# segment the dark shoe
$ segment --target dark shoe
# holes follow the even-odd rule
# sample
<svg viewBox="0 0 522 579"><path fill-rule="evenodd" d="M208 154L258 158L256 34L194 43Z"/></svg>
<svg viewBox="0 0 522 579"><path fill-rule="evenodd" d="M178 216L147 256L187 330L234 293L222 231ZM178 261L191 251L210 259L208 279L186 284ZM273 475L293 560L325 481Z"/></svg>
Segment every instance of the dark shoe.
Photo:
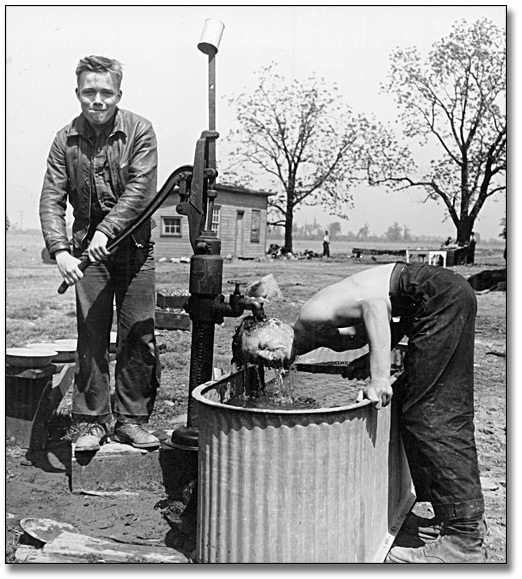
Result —
<svg viewBox="0 0 522 579"><path fill-rule="evenodd" d="M114 430L113 440L122 443L129 444L138 449L150 449L159 448L160 442L158 438L144 429L142 425L138 424L124 424L116 423Z"/></svg>
<svg viewBox="0 0 522 579"><path fill-rule="evenodd" d="M99 450L101 445L106 441L107 435L107 430L105 425L97 423L82 423L78 426L79 432L79 436L75 444L75 453L82 452L93 452Z"/></svg>
<svg viewBox="0 0 522 579"><path fill-rule="evenodd" d="M385 561L387 563L462 563L486 563L486 556L482 538L463 535L450 535L442 534L436 539L428 543L423 547L413 548L397 547L393 547L390 551Z"/></svg>
<svg viewBox="0 0 522 579"><path fill-rule="evenodd" d="M419 516L413 513L409 513L407 516L401 529L401 533L405 533L419 538L425 543L436 539L440 535L442 527L442 520L436 517L428 518Z"/></svg>

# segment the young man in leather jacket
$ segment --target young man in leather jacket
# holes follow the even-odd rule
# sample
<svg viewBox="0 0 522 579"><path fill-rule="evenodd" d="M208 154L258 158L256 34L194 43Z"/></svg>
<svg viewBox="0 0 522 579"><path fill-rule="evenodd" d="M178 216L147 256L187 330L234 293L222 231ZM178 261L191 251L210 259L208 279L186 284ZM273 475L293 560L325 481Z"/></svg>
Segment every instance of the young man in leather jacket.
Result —
<svg viewBox="0 0 522 579"><path fill-rule="evenodd" d="M82 113L57 133L50 150L40 201L40 220L46 245L64 280L76 290L78 364L73 393L73 417L80 435L76 442L75 452L97 451L107 437L113 414L116 419L113 439L141 448L150 449L159 447L159 440L144 428L153 410L160 374L154 330L155 292L155 272L150 219L109 253L106 245L137 218L156 194L157 180L157 148L155 132L149 121L131 112L117 108L121 98L122 67L118 61L99 56L90 56L80 60L76 70L77 82L76 93ZM117 314L117 339L114 401L112 405L109 370L109 345L115 303ZM66 211L68 201L73 209L72 243L66 229ZM77 265L86 255L92 263L83 273Z"/></svg>

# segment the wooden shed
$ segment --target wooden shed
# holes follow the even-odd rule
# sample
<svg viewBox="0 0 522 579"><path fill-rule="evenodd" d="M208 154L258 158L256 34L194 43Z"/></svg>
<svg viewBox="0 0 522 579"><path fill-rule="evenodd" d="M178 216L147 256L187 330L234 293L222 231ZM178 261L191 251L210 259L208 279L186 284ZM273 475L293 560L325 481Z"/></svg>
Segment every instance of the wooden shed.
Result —
<svg viewBox="0 0 522 579"><path fill-rule="evenodd" d="M239 258L250 259L265 255L266 251L267 213L268 197L274 193L263 191L258 191L236 186L218 184L216 188L217 192L213 213L212 228L221 240L221 255ZM190 257L193 253L189 235L189 226L187 217L177 213L176 208L179 202L179 194L172 194L153 215L155 226L152 231L152 238L155 243L155 260L164 257L168 259L173 258Z"/></svg>

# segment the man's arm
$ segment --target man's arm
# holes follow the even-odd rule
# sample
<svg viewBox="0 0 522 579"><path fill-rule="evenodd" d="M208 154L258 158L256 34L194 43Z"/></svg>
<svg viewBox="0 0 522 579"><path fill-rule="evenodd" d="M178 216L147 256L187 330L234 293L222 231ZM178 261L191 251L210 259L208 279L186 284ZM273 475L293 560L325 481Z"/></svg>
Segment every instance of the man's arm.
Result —
<svg viewBox="0 0 522 579"><path fill-rule="evenodd" d="M363 390L363 397L370 399L377 410L389 404L393 393L390 382L390 373L391 361L390 354L391 348L390 309L389 305L385 300L376 299L363 302L362 307L362 314L368 338L369 350L369 362L370 380L368 384Z"/></svg>
<svg viewBox="0 0 522 579"><path fill-rule="evenodd" d="M41 226L46 246L51 256L55 258L60 273L67 284L72 285L83 277L83 272L78 268L79 260L72 255L66 229L67 189L67 176L65 160L65 143L62 131L57 134L54 140L47 159L47 168L40 198L39 211Z"/></svg>
<svg viewBox="0 0 522 579"><path fill-rule="evenodd" d="M56 136L52 144L47 160L47 166L39 202L39 214L42 231L47 248L52 258L58 251L65 250L71 252L66 230L67 188L67 176L65 158L65 138L61 130Z"/></svg>
<svg viewBox="0 0 522 579"><path fill-rule="evenodd" d="M370 357L369 353L367 353L350 362L342 374L342 377L349 380L366 380L370 375L369 359ZM397 323L393 321L390 325L391 333L391 350L393 350L407 333L407 324L402 317Z"/></svg>
<svg viewBox="0 0 522 579"><path fill-rule="evenodd" d="M319 293L304 306L294 327L295 336L294 343L294 354L300 354L321 346L333 348L338 351L359 348L367 343L369 347L368 361L370 380L363 393L378 409L389 404L392 394L390 382L391 354L391 332L390 327L391 305L385 297L366 299L359 296L363 292L358 290L353 298L346 299L348 287L332 286L333 290ZM343 348L334 347L335 343Z"/></svg>

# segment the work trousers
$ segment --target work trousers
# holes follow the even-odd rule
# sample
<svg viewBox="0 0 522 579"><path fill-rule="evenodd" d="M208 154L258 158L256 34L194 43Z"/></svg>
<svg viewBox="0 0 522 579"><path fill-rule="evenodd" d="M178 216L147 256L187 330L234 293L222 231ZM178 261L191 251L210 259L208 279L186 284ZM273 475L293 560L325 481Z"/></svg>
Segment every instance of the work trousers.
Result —
<svg viewBox="0 0 522 579"><path fill-rule="evenodd" d="M136 247L131 239L123 242L107 260L98 264L93 264L85 270L84 276L76 285L77 324L78 332L78 367L75 379L73 398L73 415L76 421L109 423L112 415L121 423L146 423L152 412L159 384L160 370L154 333L155 293L155 269L152 246L147 249ZM110 334L115 302L117 315L117 336L114 401L111 409L111 396L109 366L109 350Z"/></svg>
<svg viewBox="0 0 522 579"><path fill-rule="evenodd" d="M402 316L407 324L408 346L404 361L404 371L393 387L400 407L400 429L418 500L431 502L436 515L444 520L477 517L485 512L480 480L474 431L474 340L477 303L473 289L463 277L445 268L419 264L397 264L393 273L390 291L393 316Z"/></svg>
<svg viewBox="0 0 522 579"><path fill-rule="evenodd" d="M323 257L330 257L330 247L328 242L323 242Z"/></svg>

